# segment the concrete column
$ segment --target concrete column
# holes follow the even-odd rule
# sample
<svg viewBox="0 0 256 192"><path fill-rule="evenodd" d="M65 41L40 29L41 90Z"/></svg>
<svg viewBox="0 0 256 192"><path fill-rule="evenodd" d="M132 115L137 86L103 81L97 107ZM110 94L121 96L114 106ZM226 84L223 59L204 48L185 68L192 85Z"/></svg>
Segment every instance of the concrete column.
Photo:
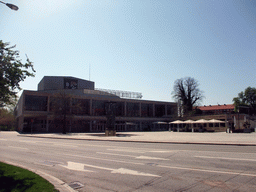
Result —
<svg viewBox="0 0 256 192"><path fill-rule="evenodd" d="M124 115L126 118L127 114L127 109L126 111L127 107L127 102L124 102Z"/></svg>
<svg viewBox="0 0 256 192"><path fill-rule="evenodd" d="M141 118L141 101L139 104L139 115Z"/></svg>
<svg viewBox="0 0 256 192"><path fill-rule="evenodd" d="M89 106L89 115L92 115L92 99L90 99Z"/></svg>
<svg viewBox="0 0 256 192"><path fill-rule="evenodd" d="M90 132L92 132L92 128L93 124L92 126L93 121L91 119L90 124Z"/></svg>
<svg viewBox="0 0 256 192"><path fill-rule="evenodd" d="M50 96L48 96L47 99L47 112L50 112Z"/></svg>
<svg viewBox="0 0 256 192"><path fill-rule="evenodd" d="M49 132L49 123L48 116L47 114L46 121L46 132Z"/></svg>

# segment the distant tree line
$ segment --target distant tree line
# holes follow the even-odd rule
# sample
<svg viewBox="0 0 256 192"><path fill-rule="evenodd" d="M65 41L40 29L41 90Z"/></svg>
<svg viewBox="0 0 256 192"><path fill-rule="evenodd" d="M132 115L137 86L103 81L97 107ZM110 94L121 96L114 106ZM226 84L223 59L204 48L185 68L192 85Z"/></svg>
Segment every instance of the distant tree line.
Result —
<svg viewBox="0 0 256 192"><path fill-rule="evenodd" d="M239 93L238 92L238 97L234 97L233 100L233 102L235 106L235 112L244 113L252 115L255 115L256 113L256 89L255 87L251 87L249 86L243 91Z"/></svg>

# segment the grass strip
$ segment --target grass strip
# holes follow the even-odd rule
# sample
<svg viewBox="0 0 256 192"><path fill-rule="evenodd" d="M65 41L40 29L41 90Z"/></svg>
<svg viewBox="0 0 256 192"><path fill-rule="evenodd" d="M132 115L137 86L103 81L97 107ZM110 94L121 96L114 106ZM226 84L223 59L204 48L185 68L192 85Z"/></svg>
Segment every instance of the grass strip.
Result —
<svg viewBox="0 0 256 192"><path fill-rule="evenodd" d="M46 180L44 179L40 176L32 172L22 168L7 164L0 162L0 192L55 192L59 191L55 189L53 185Z"/></svg>

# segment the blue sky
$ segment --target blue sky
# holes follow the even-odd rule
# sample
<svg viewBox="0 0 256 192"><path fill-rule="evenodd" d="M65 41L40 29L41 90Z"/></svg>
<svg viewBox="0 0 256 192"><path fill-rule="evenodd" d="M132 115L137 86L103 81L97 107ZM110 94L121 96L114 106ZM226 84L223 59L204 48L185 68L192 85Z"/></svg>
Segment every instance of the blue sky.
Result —
<svg viewBox="0 0 256 192"><path fill-rule="evenodd" d="M36 90L38 82L45 76L72 76L84 79L89 79L89 65L90 67L90 80L95 82L95 87L118 90L141 92L145 100L174 101L171 94L175 80L184 77L193 77L198 81L205 96L202 105L228 104L232 103L232 98L249 86L256 88L256 1L245 0L221 1L207 0L203 1L161 0L93 0L89 1L79 0L28 0L24 1L10 0L8 2L18 5L20 10L14 11L3 5L0 5L0 37L5 42L9 42L19 50L22 60L26 60L25 53L33 61L36 74L35 78L27 78L21 85L22 89Z"/></svg>

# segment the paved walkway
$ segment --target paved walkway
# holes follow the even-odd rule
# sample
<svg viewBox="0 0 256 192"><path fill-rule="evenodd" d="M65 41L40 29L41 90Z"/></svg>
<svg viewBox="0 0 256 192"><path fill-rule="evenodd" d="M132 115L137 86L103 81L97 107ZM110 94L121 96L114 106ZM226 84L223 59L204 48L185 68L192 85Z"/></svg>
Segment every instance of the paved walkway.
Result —
<svg viewBox="0 0 256 192"><path fill-rule="evenodd" d="M117 132L117 136L106 137L104 133L85 133L51 134L21 134L18 136L36 137L51 138L66 139L89 140L115 141L130 142L136 142L159 143L183 143L198 144L233 145L252 145L256 146L256 133L227 133L223 132L211 133L202 133L180 132L170 132L166 131L164 132Z"/></svg>

